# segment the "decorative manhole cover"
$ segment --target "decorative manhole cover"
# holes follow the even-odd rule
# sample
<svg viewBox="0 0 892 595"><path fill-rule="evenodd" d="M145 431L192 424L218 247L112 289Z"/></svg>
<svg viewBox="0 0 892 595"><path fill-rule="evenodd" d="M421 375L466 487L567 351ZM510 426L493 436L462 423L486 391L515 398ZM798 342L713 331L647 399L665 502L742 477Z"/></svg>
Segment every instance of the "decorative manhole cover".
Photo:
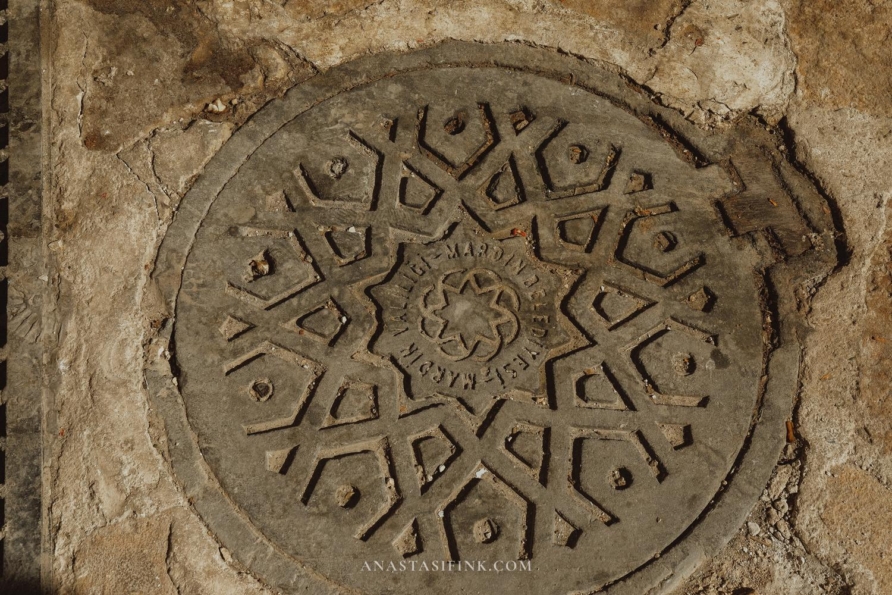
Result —
<svg viewBox="0 0 892 595"><path fill-rule="evenodd" d="M234 556L272 586L288 591L334 584L368 593L477 592L558 593L608 589L631 593L664 580L687 558L694 561L736 527L762 487L777 455L797 373L792 330L785 313L794 283L782 261L796 256L799 271L834 252L819 231L831 228L810 185L767 148L771 137L744 125L724 136L695 134L683 141L660 120L665 114L617 76L551 53L516 46L488 47L456 44L414 54L373 58L323 74L262 111L220 153L185 200L161 250L155 276L174 314L158 341L169 337L172 367L152 363L147 373L170 438L164 446L199 513Z"/></svg>

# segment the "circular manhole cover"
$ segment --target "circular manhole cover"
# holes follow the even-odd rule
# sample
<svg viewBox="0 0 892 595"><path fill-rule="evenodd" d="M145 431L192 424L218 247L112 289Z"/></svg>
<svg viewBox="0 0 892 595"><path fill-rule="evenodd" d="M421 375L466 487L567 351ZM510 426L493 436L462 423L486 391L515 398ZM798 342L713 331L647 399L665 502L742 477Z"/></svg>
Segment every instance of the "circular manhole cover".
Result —
<svg viewBox="0 0 892 595"><path fill-rule="evenodd" d="M539 49L454 44L412 54L371 58L315 78L266 108L228 143L185 199L161 249L155 276L173 314L158 342L169 338L172 366L150 365L148 376L169 435L165 448L198 511L233 556L272 586L287 591L336 585L367 593L562 592L635 589L661 582L685 559L696 559L737 527L776 460L797 371L785 304L794 281L783 262L793 258L813 275L833 252L819 232L830 228L809 185L766 147L771 137L743 124L727 134L678 136L660 118L673 119L614 74Z"/></svg>

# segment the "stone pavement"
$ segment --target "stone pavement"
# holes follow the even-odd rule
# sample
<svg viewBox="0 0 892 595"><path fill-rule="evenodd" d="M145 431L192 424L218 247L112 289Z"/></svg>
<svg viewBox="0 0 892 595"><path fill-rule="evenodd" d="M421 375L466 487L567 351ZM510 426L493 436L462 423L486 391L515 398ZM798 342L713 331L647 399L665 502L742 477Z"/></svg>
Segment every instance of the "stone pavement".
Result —
<svg viewBox="0 0 892 595"><path fill-rule="evenodd" d="M5 465L2 579L11 593L574 593L730 595L883 594L892 589L889 543L892 416L888 401L889 249L885 220L891 128L883 82L892 68L882 37L891 22L886 8L856 1L834 11L812 3L757 1L624 3L555 1L135 2L47 0L10 3L7 343L3 397Z"/></svg>

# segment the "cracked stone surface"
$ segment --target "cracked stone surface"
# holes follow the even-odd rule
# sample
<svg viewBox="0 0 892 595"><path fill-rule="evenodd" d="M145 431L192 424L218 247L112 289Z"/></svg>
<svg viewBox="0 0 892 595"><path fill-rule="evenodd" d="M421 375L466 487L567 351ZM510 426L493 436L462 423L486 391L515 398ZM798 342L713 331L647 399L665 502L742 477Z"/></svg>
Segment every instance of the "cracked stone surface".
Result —
<svg viewBox="0 0 892 595"><path fill-rule="evenodd" d="M787 443L750 502L720 545L664 566L657 592L691 595L884 595L892 590L889 529L892 518L892 410L889 393L892 234L887 227L892 128L889 107L889 7L864 0L834 3L788 0L627 2L619 10L601 1L533 0L458 2L403 0L324 2L293 0L110 2L103 0L54 0L45 11L44 131L52 177L40 207L11 204L8 311L10 344L43 349L42 374L49 398L44 411L45 580L54 593L274 593L277 589L244 550L230 549L172 466L178 442L168 440L169 420L144 383L144 346L159 365L180 356L179 347L152 341L171 328L164 287L152 281L156 255L173 222L192 212L183 198L200 186L208 165L262 115L262 106L352 60L385 52L404 53L452 39L562 52L622 77L694 136L726 135L743 121L758 121L767 143L792 158L823 194L841 258L830 274L815 274L790 297L791 311L804 321L796 334L798 357L790 363L799 388L788 392L780 439ZM242 425L266 421L225 409L233 443L208 441L210 474L225 468L238 506L261 506L244 485L296 477L313 451L270 431L252 440ZM310 319L300 310L282 320L306 330L293 338L315 346L315 358L342 340L358 340L351 326L373 311L400 305L371 293L359 309L337 296L320 295ZM435 328L449 317L431 300L427 325L414 330L418 341L447 340L446 354L485 358L487 348L505 353L526 339L509 328L524 296L501 293L498 312L472 340ZM424 445L443 441L442 465L413 467L408 446L394 475L402 492L450 495L470 442L455 428L420 436ZM222 232L268 210L265 226L290 215L272 194L246 185L242 212L232 204L210 215L221 232L219 254L206 242L207 271L238 243L254 239ZM372 390L378 379L360 374L351 385L331 385L328 396L350 406L306 416L317 425L384 413L389 392ZM585 552L587 534L571 511L541 510L530 559L541 559L538 546ZM489 243L533 243L533 228L507 226L505 235L450 206L446 191L428 214L422 196L405 223L420 225L439 210ZM371 535L390 556L423 556L431 534L439 535L435 516L432 524L406 522ZM200 266L193 268L194 313L176 318L226 348L268 327L246 331L229 343L220 332L225 310L202 306L203 281ZM333 268L365 248L351 240L365 223L335 219L314 235L308 254L328 249ZM462 547L498 547L514 528L506 519L478 514ZM530 461L531 418L494 416L492 426L517 439L516 455ZM648 444L667 444L667 457L696 448L702 435L694 428L656 433ZM618 499L655 480L646 466L623 490L608 468L596 478ZM723 317L723 291L712 306L695 310L697 286L677 301L686 317ZM320 154L306 169L322 197L335 181ZM332 495L345 486L359 491L339 514L362 513L364 484L332 481ZM624 195L628 175L609 186L633 205L660 189L656 176L652 188ZM180 388L209 416L213 403L210 394L189 393L189 362ZM228 450L242 444L252 458L243 467L225 465ZM444 186L452 175L428 161L418 173ZM379 358L399 357L401 346L380 341L366 351ZM277 407L277 385L268 401L252 401L245 390L240 407ZM469 265L456 278L443 273L434 281L461 291ZM510 185L493 187L492 205L513 200ZM437 247L437 242L397 238L380 244ZM495 279L486 272L470 289L481 296ZM9 11L13 24L31 14L13 0ZM295 487L288 503L292 515L305 508ZM319 430L352 436L356 422ZM273 531L275 510L252 510ZM245 267L233 267L231 283L246 286ZM587 227L571 222L564 238L577 239ZM503 136L515 137L511 118L498 122ZM193 357L218 357L195 343ZM690 367L668 366L674 382ZM396 263L382 264L380 288ZM666 301L634 290L628 293L661 304ZM507 399L501 415L524 400ZM368 146L386 146L387 131ZM645 242L640 250L659 250L659 243ZM346 182L366 165L342 173ZM233 316L255 325L259 322L235 311ZM771 239L789 248L792 236ZM653 314L652 306L625 323ZM364 154L356 143L341 151ZM263 171L244 171L260 183ZM292 537L279 527L281 544ZM359 543L351 534L338 543Z"/></svg>

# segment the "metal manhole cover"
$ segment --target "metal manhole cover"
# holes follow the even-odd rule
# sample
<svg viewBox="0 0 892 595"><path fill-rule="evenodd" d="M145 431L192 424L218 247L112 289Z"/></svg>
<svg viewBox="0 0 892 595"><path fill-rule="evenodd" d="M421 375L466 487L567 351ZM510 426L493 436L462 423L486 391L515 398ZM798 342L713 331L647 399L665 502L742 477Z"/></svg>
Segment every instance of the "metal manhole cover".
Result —
<svg viewBox="0 0 892 595"><path fill-rule="evenodd" d="M163 444L199 513L234 556L272 586L287 591L336 585L367 593L585 592L607 587L621 593L656 584L734 529L761 489L783 436L782 421L795 387L795 345L776 319L792 280L775 289L784 260L795 257L800 270L833 250L818 232L831 228L810 186L766 148L768 134L693 135L682 141L659 117L670 118L619 77L563 56L518 46L490 47L456 44L412 54L367 59L312 80L262 111L219 154L187 197L162 247L155 276L175 315L149 353L168 336L173 367L150 363L148 376L170 440Z"/></svg>

